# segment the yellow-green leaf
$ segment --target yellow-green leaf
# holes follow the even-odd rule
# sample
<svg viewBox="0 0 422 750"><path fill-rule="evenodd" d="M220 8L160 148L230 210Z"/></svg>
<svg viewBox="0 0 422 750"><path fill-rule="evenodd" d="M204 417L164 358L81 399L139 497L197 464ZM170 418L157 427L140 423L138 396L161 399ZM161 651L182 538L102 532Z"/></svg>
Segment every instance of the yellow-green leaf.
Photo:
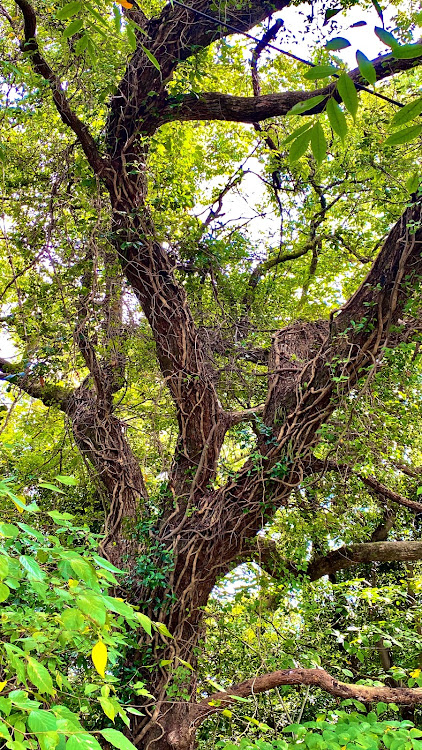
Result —
<svg viewBox="0 0 422 750"><path fill-rule="evenodd" d="M51 676L46 668L39 662L27 654L27 672L29 680L37 687L40 693L46 693L53 696L55 693Z"/></svg>

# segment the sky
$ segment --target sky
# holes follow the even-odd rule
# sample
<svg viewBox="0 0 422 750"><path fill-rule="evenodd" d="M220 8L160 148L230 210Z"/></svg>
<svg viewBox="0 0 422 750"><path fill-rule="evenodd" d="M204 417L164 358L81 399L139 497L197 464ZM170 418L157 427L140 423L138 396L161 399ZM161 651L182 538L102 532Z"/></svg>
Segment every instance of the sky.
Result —
<svg viewBox="0 0 422 750"><path fill-rule="evenodd" d="M316 43L323 47L328 40L341 36L350 42L350 47L333 53L343 61L349 69L357 68L356 53L359 49L370 59L389 53L390 49L380 41L373 30L383 25L375 8L371 5L366 9L355 7L337 14L328 24L324 25L325 13L322 2L318 0L314 3L288 7L275 16L283 19L284 25L273 45L305 59L312 59L312 50ZM240 217L246 220L254 219L247 226L247 234L253 242L259 245L261 239L265 246L273 244L276 249L278 245L280 218L278 214L258 216L254 209L255 205L263 200L265 195L265 187L257 174L262 174L262 166L257 158L251 157L242 168L250 171L244 177L240 186L226 196L224 200L224 222L231 220L235 221ZM395 18L398 8L392 4L381 3L383 10L383 20L385 29L393 33L396 26ZM415 7L413 0L403 0L398 7L403 12ZM209 195L217 186L224 187L220 179L209 183L205 192ZM245 40L247 47L246 60L250 59L250 51L254 46L252 42ZM417 27L413 33L413 41L417 41L421 34L422 29ZM274 50L266 50L266 57L276 57L278 53ZM198 214L205 209L202 205L194 208L194 213ZM343 304L339 286L338 306ZM263 32L255 29L252 34L259 37ZM365 26L353 27L357 22L365 22ZM309 22L309 14L313 14L313 20ZM240 162L234 170L240 167Z"/></svg>

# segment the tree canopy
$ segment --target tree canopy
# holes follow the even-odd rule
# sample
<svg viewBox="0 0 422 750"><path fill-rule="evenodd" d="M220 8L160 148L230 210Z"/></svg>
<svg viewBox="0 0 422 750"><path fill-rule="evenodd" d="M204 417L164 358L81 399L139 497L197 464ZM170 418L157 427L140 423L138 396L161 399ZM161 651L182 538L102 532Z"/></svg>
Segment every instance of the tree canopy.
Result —
<svg viewBox="0 0 422 750"><path fill-rule="evenodd" d="M287 750L304 745L311 750L421 750L418 707L422 702L421 566L422 471L420 282L422 273L421 174L421 10L411 3L348 2L299 4L288 0L86 1L6 0L0 4L1 325L0 484L1 715L0 734L9 750L94 750L105 742L121 749L188 750L194 746Z"/></svg>

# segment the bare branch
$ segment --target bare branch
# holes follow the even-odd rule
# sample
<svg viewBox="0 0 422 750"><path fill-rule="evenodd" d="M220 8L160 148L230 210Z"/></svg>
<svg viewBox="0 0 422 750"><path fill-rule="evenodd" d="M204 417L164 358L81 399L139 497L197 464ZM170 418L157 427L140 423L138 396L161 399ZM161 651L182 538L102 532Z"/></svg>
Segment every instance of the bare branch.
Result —
<svg viewBox="0 0 422 750"><path fill-rule="evenodd" d="M369 703L383 701L387 703L394 702L400 705L416 705L422 703L422 688L397 688L347 684L339 681L323 669L306 669L297 668L276 671L265 675L258 676L231 687L225 692L217 692L202 701L193 709L194 723L200 723L209 715L219 711L236 702L236 698L247 697L267 691L283 685L309 685L318 687L336 697L356 699L364 703Z"/></svg>
<svg viewBox="0 0 422 750"><path fill-rule="evenodd" d="M324 110L327 98L335 95L336 82L318 90L300 91L290 91L251 97L234 96L217 92L211 92L198 95L187 95L176 101L170 97L161 111L160 118L160 125L168 120L171 113L171 120L218 120L248 123L253 124L272 117L286 115L294 105L319 95L326 97L323 101L307 112L306 115L315 114ZM411 60L393 60L390 54L379 57L372 61L379 81L398 73L409 70L422 63L422 57ZM352 80L357 84L363 83L359 69L357 68L348 73Z"/></svg>

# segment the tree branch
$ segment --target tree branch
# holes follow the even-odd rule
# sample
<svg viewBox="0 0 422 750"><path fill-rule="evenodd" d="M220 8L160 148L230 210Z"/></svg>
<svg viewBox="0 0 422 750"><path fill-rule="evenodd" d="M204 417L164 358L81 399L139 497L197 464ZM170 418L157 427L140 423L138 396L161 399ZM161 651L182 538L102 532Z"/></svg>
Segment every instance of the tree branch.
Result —
<svg viewBox="0 0 422 750"><path fill-rule="evenodd" d="M289 5L290 0L277 0L273 2L262 0L253 3L245 2L235 7L225 7L220 25L219 14L211 0L195 0L194 6L190 6L191 0L187 0L187 8L171 3L166 4L159 16L150 20L145 29L146 34L141 43L152 53L159 63L160 71L156 69L141 47L135 51L115 95L112 100L107 128L107 140L110 154L117 159L130 148L138 132L152 134L160 124L160 113L166 101L164 88L178 64L214 42L233 33L225 24L233 24L240 32L249 30L276 11ZM174 112L170 119L177 119Z"/></svg>
<svg viewBox="0 0 422 750"><path fill-rule="evenodd" d="M382 498L387 498L398 504L408 508L417 513L422 513L422 503L410 499L383 484L371 475L366 475L354 470L353 468L343 464L339 464L331 460L312 459L311 465L313 472L326 471L342 472L346 475L354 475L374 492Z"/></svg>
<svg viewBox="0 0 422 750"><path fill-rule="evenodd" d="M347 684L339 681L323 669L304 669L298 668L277 671L250 679L231 687L225 692L217 692L202 701L193 708L194 723L200 723L209 715L219 711L236 702L236 698L244 698L270 690L283 685L309 685L318 687L334 696L345 699L349 698L356 699L364 703L370 703L383 701L387 703L394 702L400 705L416 705L422 703L422 688L397 688Z"/></svg>
<svg viewBox="0 0 422 750"><path fill-rule="evenodd" d="M28 55L34 72L41 76L49 83L55 105L63 122L74 131L91 167L97 175L102 175L108 163L101 157L96 144L86 125L82 122L71 108L60 81L40 52L36 38L36 14L28 0L15 0L22 13L24 21L24 40L21 44L22 51Z"/></svg>
<svg viewBox="0 0 422 750"><path fill-rule="evenodd" d="M218 120L248 123L253 124L272 117L286 115L294 105L307 100L314 96L321 95L327 98L336 95L336 81L326 86L318 90L300 91L290 91L251 97L244 97L212 92L175 98L168 98L160 113L160 125L170 120L188 121L193 120ZM372 61L379 81L401 72L407 71L418 65L422 64L422 57L411 60L394 60L389 54L380 56ZM358 85L364 83L358 67L349 73L350 78ZM306 115L315 114L323 111L326 103L326 99L304 114Z"/></svg>
<svg viewBox="0 0 422 750"><path fill-rule="evenodd" d="M331 575L341 570L348 569L356 565L374 562L406 562L422 560L422 541L375 541L347 546L343 546L324 555L311 560L305 569L300 570L291 562L283 558L276 540L258 536L250 542L249 547L242 554L242 560L249 559L257 563L271 577L278 579L287 572L291 573L298 577L304 575L311 581L315 581L326 575Z"/></svg>
<svg viewBox="0 0 422 750"><path fill-rule="evenodd" d="M351 545L342 547L312 561L307 567L306 574L312 582L326 575L333 574L337 571L347 569L359 564L373 562L399 562L416 561L422 559L422 542L418 541L384 541Z"/></svg>
<svg viewBox="0 0 422 750"><path fill-rule="evenodd" d="M43 382L43 378L36 374L36 366L32 371L27 364L19 363L12 363L3 358L0 358L0 381L6 381L22 390L33 398L39 399L47 406L55 405L64 411L69 398L72 394L72 390L58 385L54 385Z"/></svg>

